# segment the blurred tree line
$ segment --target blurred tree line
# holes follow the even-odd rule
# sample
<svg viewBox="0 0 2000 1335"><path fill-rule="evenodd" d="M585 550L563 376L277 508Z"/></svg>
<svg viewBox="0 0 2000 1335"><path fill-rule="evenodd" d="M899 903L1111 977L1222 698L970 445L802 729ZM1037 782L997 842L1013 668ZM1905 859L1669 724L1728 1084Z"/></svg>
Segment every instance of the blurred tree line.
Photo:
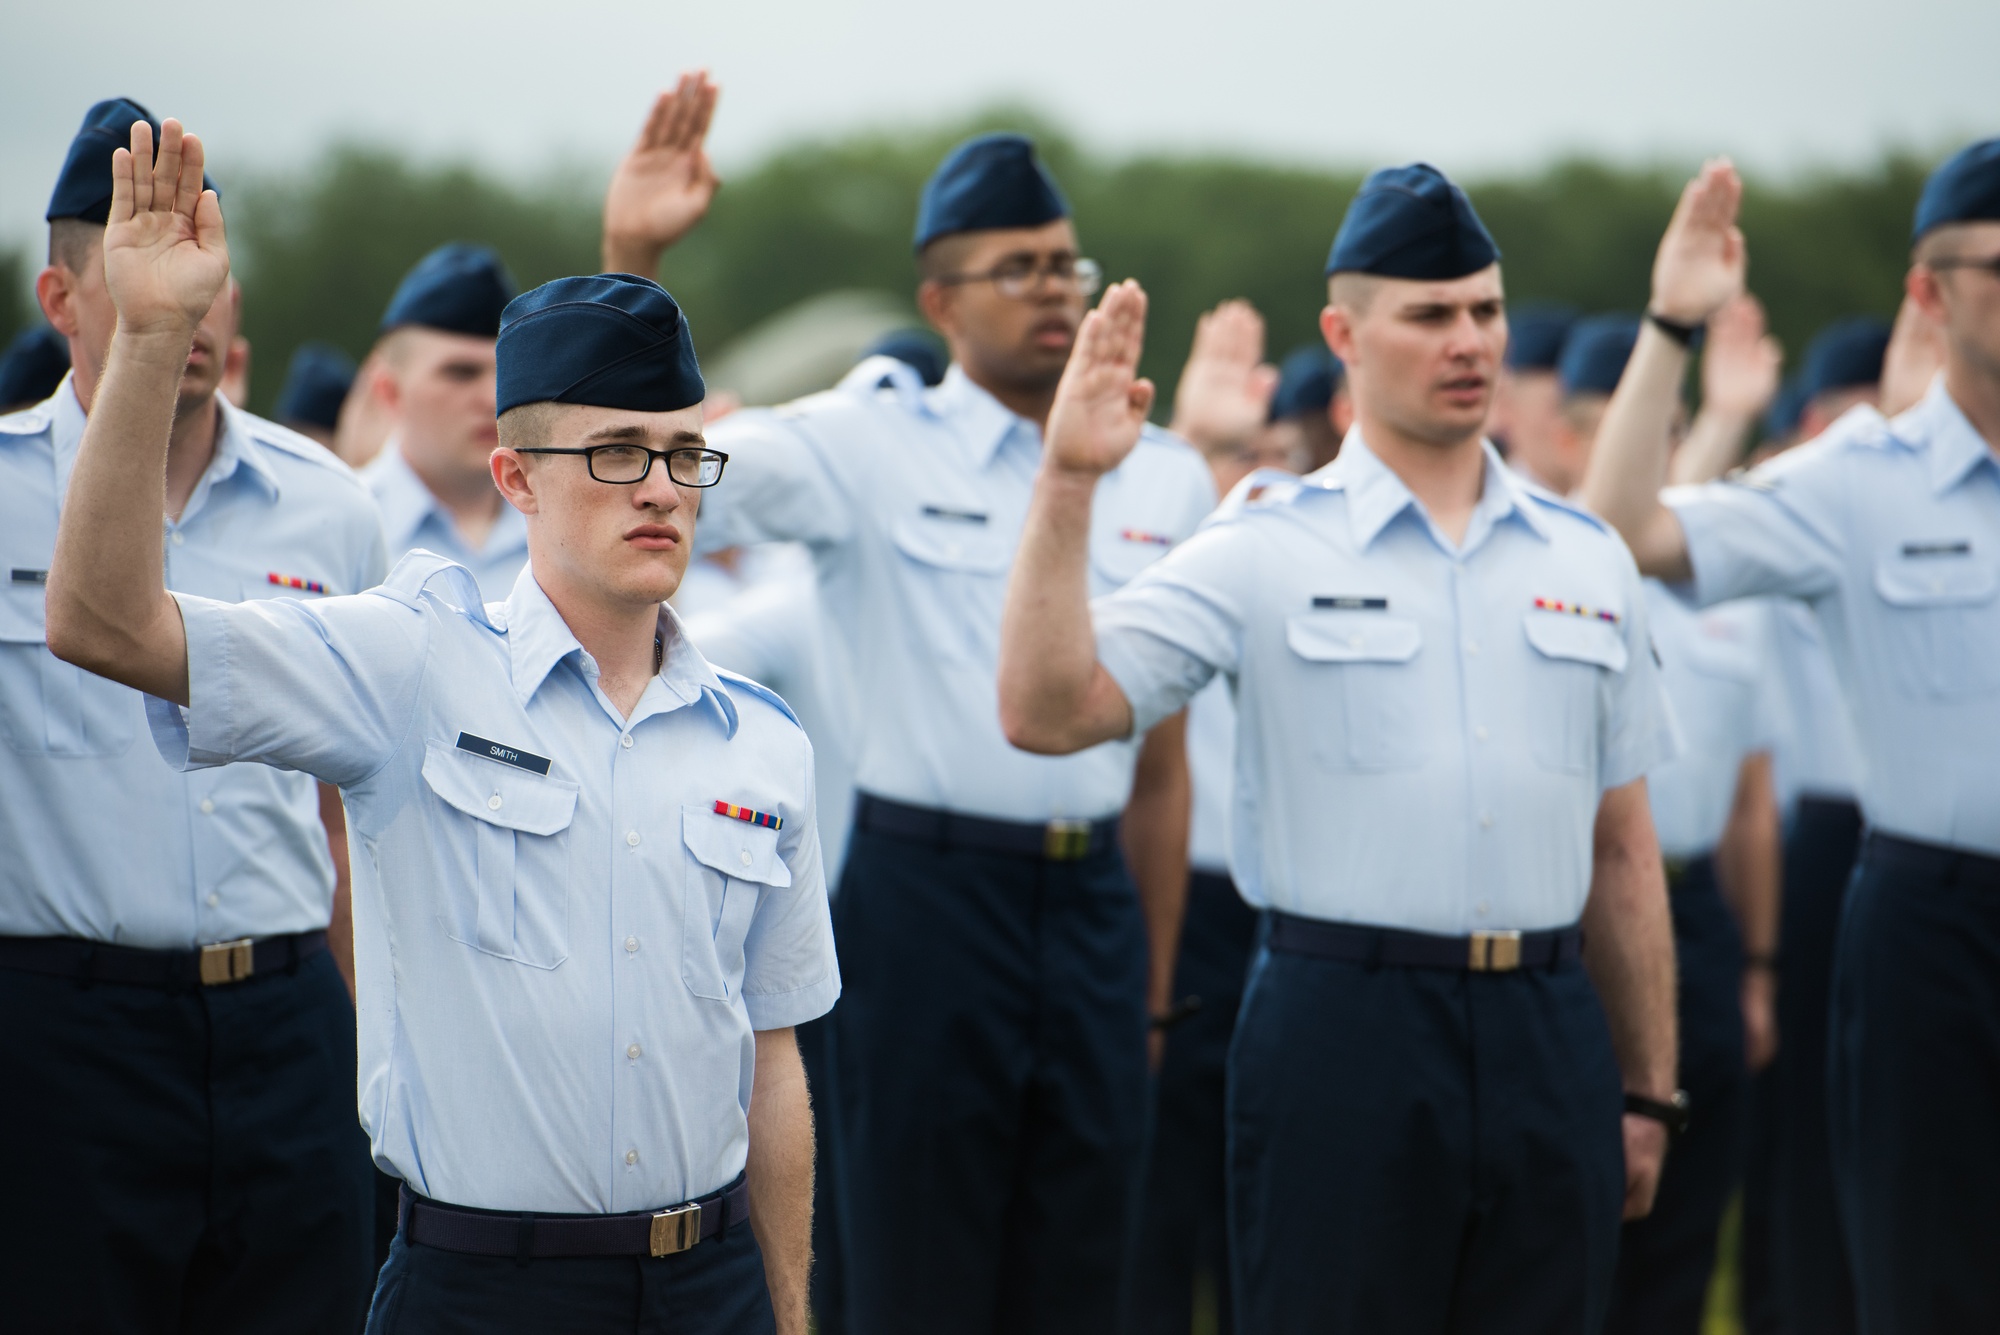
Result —
<svg viewBox="0 0 2000 1335"><path fill-rule="evenodd" d="M796 145L727 180L706 222L665 260L661 279L685 305L701 346L711 355L751 325L801 300L833 289L870 288L904 295L915 285L909 238L920 185L944 151L968 132L1005 126L1033 132L1073 202L1084 246L1113 277L1136 276L1150 290L1154 315L1145 366L1169 398L1197 313L1225 297L1246 296L1268 317L1272 358L1316 337L1325 253L1360 173L1285 167L1212 156L1095 157L1031 113L1002 109L932 133L870 133ZM293 347L317 337L364 355L392 287L417 256L446 239L471 239L495 245L523 286L596 268L601 175L562 169L522 184L467 166L416 165L382 146L338 146L297 174L233 172L226 183L232 248L246 289L245 328L254 345L253 405L268 411ZM1848 313L1894 314L1906 261L1909 219L1928 163L1904 154L1859 171L1747 186L1743 221L1752 251L1752 285L1768 306L1775 331L1795 356L1818 326ZM1654 247L1685 174L1677 169L1567 160L1533 174L1470 182L1470 194L1502 246L1510 300L1562 300L1589 310L1641 308ZM27 285L40 255L0 255L0 326L10 332L34 313Z"/></svg>

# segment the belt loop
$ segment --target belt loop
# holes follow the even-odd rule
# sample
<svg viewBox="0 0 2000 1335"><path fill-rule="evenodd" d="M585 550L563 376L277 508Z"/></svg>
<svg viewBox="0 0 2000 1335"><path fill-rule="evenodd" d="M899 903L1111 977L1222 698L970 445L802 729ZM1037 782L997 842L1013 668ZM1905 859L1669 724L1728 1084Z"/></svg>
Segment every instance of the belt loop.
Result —
<svg viewBox="0 0 2000 1335"><path fill-rule="evenodd" d="M531 1214L524 1212L519 1216L517 1250L515 1260L517 1267L526 1268L533 1257L534 1219Z"/></svg>
<svg viewBox="0 0 2000 1335"><path fill-rule="evenodd" d="M412 1194L406 1185L398 1183L398 1192L397 1231L405 1238L406 1244L409 1240L410 1226L414 1203Z"/></svg>

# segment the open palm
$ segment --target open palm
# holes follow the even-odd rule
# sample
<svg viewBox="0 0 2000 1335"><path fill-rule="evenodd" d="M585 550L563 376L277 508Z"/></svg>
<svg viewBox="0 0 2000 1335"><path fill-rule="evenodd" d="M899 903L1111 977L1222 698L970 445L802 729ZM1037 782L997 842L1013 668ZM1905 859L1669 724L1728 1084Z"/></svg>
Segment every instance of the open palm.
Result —
<svg viewBox="0 0 2000 1335"><path fill-rule="evenodd" d="M1242 443L1265 424L1278 378L1277 369L1263 363L1265 332L1263 318L1247 301L1229 300L1199 318L1188 360L1178 383L1174 405L1173 429L1186 439L1209 450Z"/></svg>
<svg viewBox="0 0 2000 1335"><path fill-rule="evenodd" d="M105 277L123 332L189 331L207 314L227 279L230 265L218 196L203 187L203 147L197 136L185 134L179 122L169 118L162 125L158 155L154 156L151 125L139 120L132 126L129 148L115 151L112 164L113 193L104 240Z"/></svg>
<svg viewBox="0 0 2000 1335"><path fill-rule="evenodd" d="M618 165L606 195L603 227L608 237L661 250L675 243L703 218L720 183L705 150L705 139L720 91L704 73L683 73L675 90L658 96L637 143Z"/></svg>
<svg viewBox="0 0 2000 1335"><path fill-rule="evenodd" d="M1684 190L1658 249L1653 272L1653 309L1662 316L1689 324L1700 324L1745 289L1747 261L1744 239L1736 224L1742 193L1741 179L1727 159L1708 162Z"/></svg>
<svg viewBox="0 0 2000 1335"><path fill-rule="evenodd" d="M1116 468L1135 446L1154 400L1154 384L1136 376L1142 350L1147 299L1139 284L1128 279L1109 288L1098 307L1086 316L1060 383L1048 421L1046 449L1053 464L1068 471L1101 474Z"/></svg>

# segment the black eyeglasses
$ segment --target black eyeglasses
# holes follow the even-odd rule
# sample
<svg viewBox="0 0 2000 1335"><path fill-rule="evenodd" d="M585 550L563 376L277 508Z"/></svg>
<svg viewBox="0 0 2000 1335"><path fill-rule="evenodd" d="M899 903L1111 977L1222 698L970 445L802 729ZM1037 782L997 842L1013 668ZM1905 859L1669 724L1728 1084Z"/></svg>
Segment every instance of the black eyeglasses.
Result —
<svg viewBox="0 0 2000 1335"><path fill-rule="evenodd" d="M1927 266L1935 270L1960 269L1983 270L2000 278L2000 255L1982 258L1960 257L1943 257L1929 261Z"/></svg>
<svg viewBox="0 0 2000 1335"><path fill-rule="evenodd" d="M1020 300L1038 288L1046 277L1060 290L1067 290L1086 297L1097 292L1102 282L1102 267L1094 260L1065 255L1053 256L1044 263L1031 256L1013 256L985 272L945 275L934 280L946 286L977 282L992 282L1001 296Z"/></svg>
<svg viewBox="0 0 2000 1335"><path fill-rule="evenodd" d="M583 455L592 478L605 484L635 485L647 478L655 460L665 460L670 479L678 485L699 488L710 487L719 482L729 456L723 452L697 447L679 447L662 451L627 443L575 448L520 448L518 454Z"/></svg>

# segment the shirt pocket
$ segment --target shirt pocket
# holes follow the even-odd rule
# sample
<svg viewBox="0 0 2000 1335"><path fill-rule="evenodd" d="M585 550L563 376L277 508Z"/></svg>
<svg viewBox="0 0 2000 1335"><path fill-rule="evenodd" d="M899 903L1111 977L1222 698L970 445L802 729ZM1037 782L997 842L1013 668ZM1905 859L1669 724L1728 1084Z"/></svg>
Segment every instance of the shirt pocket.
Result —
<svg viewBox="0 0 2000 1335"><path fill-rule="evenodd" d="M990 515L978 521L964 516L970 513L929 506L923 514L902 516L893 523L890 535L895 547L906 557L933 570L979 576L1004 576L1012 562L1012 547L1006 536L996 531Z"/></svg>
<svg viewBox="0 0 2000 1335"><path fill-rule="evenodd" d="M1313 753L1326 765L1341 771L1386 771L1412 769L1422 764L1428 752L1421 671L1415 662L1423 643L1419 623L1374 612L1321 611L1290 616L1286 624L1286 643L1294 655L1310 665L1307 698L1338 711L1338 731L1322 724L1314 729Z"/></svg>
<svg viewBox="0 0 2000 1335"><path fill-rule="evenodd" d="M2000 590L2000 569L1971 542L1910 544L1878 560L1874 575L1875 590L1888 609L1877 640L1897 687L1916 697L1948 699L1987 694L2000 687L2000 608L1994 601Z"/></svg>
<svg viewBox="0 0 2000 1335"><path fill-rule="evenodd" d="M685 985L694 996L729 1001L740 989L746 966L745 943L761 897L767 889L789 887L792 876L778 849L778 830L727 817L699 804L685 804L683 809L683 834L687 860L684 896L682 973Z"/></svg>
<svg viewBox="0 0 2000 1335"><path fill-rule="evenodd" d="M1534 666L1538 686L1531 702L1537 721L1531 728L1536 759L1544 768L1574 774L1590 773L1599 752L1601 703L1606 697L1609 674L1624 673L1630 657L1618 625L1596 618L1540 610L1527 612L1523 621L1526 637L1538 657Z"/></svg>
<svg viewBox="0 0 2000 1335"><path fill-rule="evenodd" d="M13 752L25 755L70 758L107 758L125 755L136 738L144 707L138 692L60 660L47 649L45 623L45 569L8 564L0 590L0 728Z"/></svg>
<svg viewBox="0 0 2000 1335"><path fill-rule="evenodd" d="M1090 550L1090 564L1093 572L1102 585L1111 588L1122 586L1172 549L1175 541L1161 529L1137 524L1103 526L1093 535Z"/></svg>
<svg viewBox="0 0 2000 1335"><path fill-rule="evenodd" d="M429 740L422 772L428 787L456 816L439 812L439 847L448 889L442 920L451 938L488 954L543 969L554 969L566 959L568 934L569 835L579 792L577 783L523 770L459 750L444 741Z"/></svg>

